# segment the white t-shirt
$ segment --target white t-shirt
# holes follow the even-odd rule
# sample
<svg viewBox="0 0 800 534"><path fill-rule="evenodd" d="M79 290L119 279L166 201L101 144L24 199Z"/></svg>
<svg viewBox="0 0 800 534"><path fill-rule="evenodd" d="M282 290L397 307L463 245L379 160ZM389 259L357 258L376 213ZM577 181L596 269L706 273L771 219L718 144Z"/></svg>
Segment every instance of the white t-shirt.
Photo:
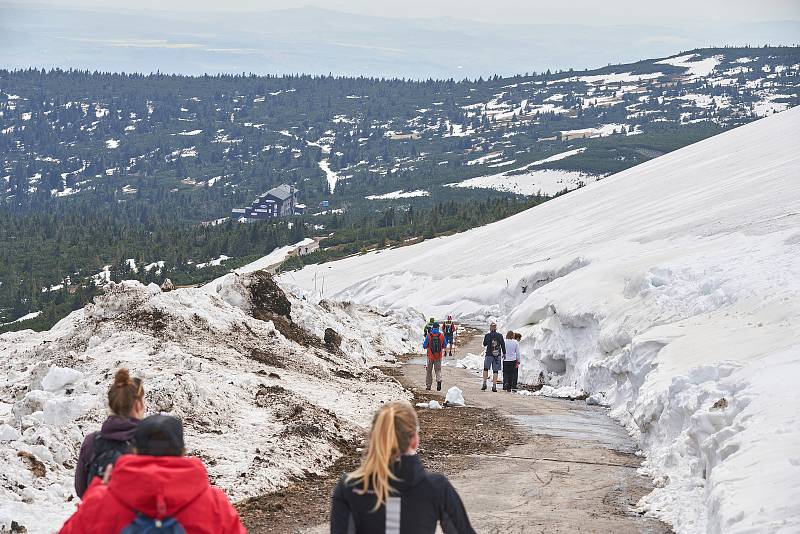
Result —
<svg viewBox="0 0 800 534"><path fill-rule="evenodd" d="M505 343L506 351L504 359L506 361L516 361L519 357L519 344L516 340L512 339L505 339Z"/></svg>

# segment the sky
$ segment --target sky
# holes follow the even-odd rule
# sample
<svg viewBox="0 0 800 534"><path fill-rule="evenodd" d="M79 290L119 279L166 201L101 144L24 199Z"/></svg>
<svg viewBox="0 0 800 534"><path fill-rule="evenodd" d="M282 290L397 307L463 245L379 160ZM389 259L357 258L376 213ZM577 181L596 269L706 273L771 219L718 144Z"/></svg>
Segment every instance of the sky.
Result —
<svg viewBox="0 0 800 534"><path fill-rule="evenodd" d="M239 73L276 74L304 73L358 76L460 79L574 68L578 70L673 55L683 51L715 46L795 45L800 43L800 0L336 0L0 0L0 68L70 68L122 72L161 72L191 74Z"/></svg>
<svg viewBox="0 0 800 534"><path fill-rule="evenodd" d="M396 18L435 17L447 16L485 22L533 24L652 24L670 22L701 23L705 21L720 23L732 23L766 21L800 20L800 0L652 0L571 0L567 1L509 0L313 0L227 0L223 2L215 0L125 0L39 0L35 3L62 7L183 11L262 11L291 8L306 5L358 14ZM0 4L15 2L0 0Z"/></svg>

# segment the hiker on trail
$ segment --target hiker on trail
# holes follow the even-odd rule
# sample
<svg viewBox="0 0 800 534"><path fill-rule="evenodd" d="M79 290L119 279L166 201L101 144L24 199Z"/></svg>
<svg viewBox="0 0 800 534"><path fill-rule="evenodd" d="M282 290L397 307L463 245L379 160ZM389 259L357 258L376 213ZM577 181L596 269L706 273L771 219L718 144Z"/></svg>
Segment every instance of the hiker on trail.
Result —
<svg viewBox="0 0 800 534"><path fill-rule="evenodd" d="M429 322L425 325L424 330L424 336L426 339L428 335L435 324L435 320L432 316L429 320Z"/></svg>
<svg viewBox="0 0 800 534"><path fill-rule="evenodd" d="M438 522L445 534L475 534L459 495L444 475L426 471L416 453L420 441L417 415L413 407L406 401L393 401L382 406L374 416L366 453L357 470L341 478L333 493L330 523L330 534L434 534Z"/></svg>
<svg viewBox="0 0 800 534"><path fill-rule="evenodd" d="M502 358L506 354L505 342L502 335L497 332L497 324L493 321L490 325L490 332L485 335L482 345L486 347L484 362L482 390L487 390L487 384L488 372L491 367L493 373L492 386L492 391L497 392L496 386L498 373L500 369Z"/></svg>
<svg viewBox="0 0 800 534"><path fill-rule="evenodd" d="M144 390L141 378L130 378L128 369L122 368L117 371L114 380L107 393L109 407L111 414L103 423L99 432L92 432L85 437L81 447L76 467L74 485L76 495L82 498L92 479L96 477L102 478L107 465L113 464L119 456L130 451L132 443L133 432L145 413Z"/></svg>
<svg viewBox="0 0 800 534"><path fill-rule="evenodd" d="M93 480L76 511L61 529L60 534L128 533L151 532L197 534L215 533L224 534L242 534L247 533L235 509L221 490L210 485L205 467L199 458L184 456L183 428L179 419L165 415L153 415L141 421L134 431L135 454L124 454L105 472L104 477Z"/></svg>
<svg viewBox="0 0 800 534"><path fill-rule="evenodd" d="M432 373L435 369L437 384L437 391L441 391L442 383L441 369L443 353L447 346L447 337L439 331L439 323L434 323L431 330L427 335L423 343L423 348L427 349L426 368L426 389L430 391L432 384Z"/></svg>
<svg viewBox="0 0 800 534"><path fill-rule="evenodd" d="M447 320L443 324L442 330L444 335L446 339L446 344L449 348L449 356L452 357L453 345L457 328L457 324L453 322L451 315L448 315Z"/></svg>
<svg viewBox="0 0 800 534"><path fill-rule="evenodd" d="M503 360L503 387L504 391L511 392L516 389L516 383L515 379L516 371L519 360L519 345L515 338L515 333L512 331L508 331L506 336L505 343L506 351Z"/></svg>

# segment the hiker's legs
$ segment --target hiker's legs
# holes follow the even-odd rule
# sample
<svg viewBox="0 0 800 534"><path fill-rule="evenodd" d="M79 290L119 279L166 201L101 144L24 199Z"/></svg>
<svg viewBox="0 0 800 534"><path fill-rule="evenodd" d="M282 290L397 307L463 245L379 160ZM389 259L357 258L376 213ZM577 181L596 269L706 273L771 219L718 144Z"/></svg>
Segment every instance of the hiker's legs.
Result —
<svg viewBox="0 0 800 534"><path fill-rule="evenodd" d="M513 371L516 361L503 361L503 389L509 391L510 391L512 387L513 375Z"/></svg>
<svg viewBox="0 0 800 534"><path fill-rule="evenodd" d="M429 359L427 360L426 371L426 389L430 389L432 385L432 377L434 362Z"/></svg>
<svg viewBox="0 0 800 534"><path fill-rule="evenodd" d="M485 390L487 386L488 371L492 367L494 358L490 356L485 356L484 361L483 377L482 386L481 390Z"/></svg>
<svg viewBox="0 0 800 534"><path fill-rule="evenodd" d="M442 375L442 360L440 359L435 362L434 367L437 383L437 391L441 391Z"/></svg>
<svg viewBox="0 0 800 534"><path fill-rule="evenodd" d="M516 364L517 363L516 361L511 363L513 364L512 368L512 376L511 387L512 391L517 389L518 379L519 369Z"/></svg>
<svg viewBox="0 0 800 534"><path fill-rule="evenodd" d="M501 364L501 358L499 356L495 358L491 358L492 362L491 366L492 368L493 374L492 387L492 391L497 391L496 385L497 383L498 374L500 370Z"/></svg>

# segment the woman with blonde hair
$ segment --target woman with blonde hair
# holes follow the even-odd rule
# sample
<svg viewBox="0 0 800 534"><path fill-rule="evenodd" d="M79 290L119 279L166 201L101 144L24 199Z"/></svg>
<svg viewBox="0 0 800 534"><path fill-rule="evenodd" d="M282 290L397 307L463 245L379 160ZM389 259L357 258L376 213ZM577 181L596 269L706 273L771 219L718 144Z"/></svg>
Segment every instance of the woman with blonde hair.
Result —
<svg viewBox="0 0 800 534"><path fill-rule="evenodd" d="M394 401L384 405L374 416L367 449L358 469L342 478L333 492L330 525L330 534L434 534L438 522L445 534L474 534L461 499L447 478L443 475L426 471L416 453L419 444L418 421L414 408L407 401Z"/></svg>
<svg viewBox="0 0 800 534"><path fill-rule="evenodd" d="M81 447L76 468L74 484L77 496L82 498L93 478L98 477L103 478L106 466L113 465L118 457L131 450L134 430L145 413L144 397L145 393L141 378L131 378L128 369L122 368L116 372L114 380L107 393L110 415L103 423L99 432L93 432L86 436Z"/></svg>

